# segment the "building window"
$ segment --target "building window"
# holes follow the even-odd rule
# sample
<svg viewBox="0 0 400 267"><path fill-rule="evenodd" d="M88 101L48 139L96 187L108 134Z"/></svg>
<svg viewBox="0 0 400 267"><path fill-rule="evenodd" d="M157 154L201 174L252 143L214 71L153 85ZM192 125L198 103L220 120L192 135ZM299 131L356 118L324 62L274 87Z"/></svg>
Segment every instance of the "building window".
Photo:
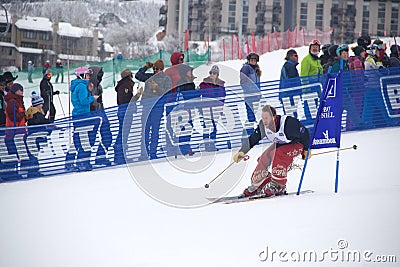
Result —
<svg viewBox="0 0 400 267"><path fill-rule="evenodd" d="M276 31L275 30L279 32L280 31L281 21L281 17L282 9L280 4L280 0L274 0L273 2L273 6L272 23L272 32Z"/></svg>
<svg viewBox="0 0 400 267"><path fill-rule="evenodd" d="M23 31L23 38L28 39L36 39L36 32L34 31Z"/></svg>
<svg viewBox="0 0 400 267"><path fill-rule="evenodd" d="M39 36L40 40L47 41L51 40L50 39L50 34L47 32L42 32L38 34L40 35Z"/></svg>
<svg viewBox="0 0 400 267"><path fill-rule="evenodd" d="M392 3L392 7L391 22L390 29L391 33L389 34L396 36L398 33L399 14L399 8L400 4L398 3Z"/></svg>
<svg viewBox="0 0 400 267"><path fill-rule="evenodd" d="M385 19L385 3L381 3L381 1L378 5L378 15L377 26L377 30L376 34L379 36L383 36L384 35Z"/></svg>
<svg viewBox="0 0 400 267"><path fill-rule="evenodd" d="M21 47L32 48L38 48L38 44L37 43L25 42L21 42Z"/></svg>
<svg viewBox="0 0 400 267"><path fill-rule="evenodd" d="M369 15L370 17L369 4L371 3L367 2L369 3L364 3L363 8L362 26L362 34L369 34Z"/></svg>
<svg viewBox="0 0 400 267"><path fill-rule="evenodd" d="M300 6L300 28L306 28L307 26L307 19L308 5L307 1L302 0Z"/></svg>
<svg viewBox="0 0 400 267"><path fill-rule="evenodd" d="M322 31L323 27L323 13L324 5L322 0L320 0L317 2L316 9L316 28Z"/></svg>

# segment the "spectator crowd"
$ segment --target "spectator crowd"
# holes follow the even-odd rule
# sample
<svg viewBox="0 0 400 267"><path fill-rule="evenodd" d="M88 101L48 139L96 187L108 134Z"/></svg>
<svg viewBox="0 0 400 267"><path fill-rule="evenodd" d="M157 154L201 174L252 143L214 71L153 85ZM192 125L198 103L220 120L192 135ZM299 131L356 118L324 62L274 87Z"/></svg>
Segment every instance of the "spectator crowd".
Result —
<svg viewBox="0 0 400 267"><path fill-rule="evenodd" d="M214 64L197 88L194 82L193 68L184 62L184 53L174 52L170 59L172 66L165 70L164 62L160 58L154 62L147 62L135 74L129 69L120 70L120 79L115 88L118 107L118 118L119 126L118 135L113 146L115 164L126 163L124 155L127 145L123 140L123 133L126 127L125 122L132 122L133 114L137 112L136 101L140 99L143 107L141 115L142 133L139 160L156 159L162 118L166 115L167 127L171 125L170 113L175 109L174 103L186 103L182 109L190 109L189 100L196 98L211 99L206 103L209 108L223 106L226 94L224 81L220 79L221 68ZM357 39L357 45L351 48L346 44L323 44L317 39L310 41L307 55L300 59L296 49L288 49L284 64L281 69L280 82L280 89L291 88L305 84L301 77L308 77L309 82L325 73L352 72L381 69L400 66L399 52L400 48L396 43L390 47L390 54L386 54L387 46L380 38L372 41L369 36L363 36ZM19 77L9 72L0 75L0 128L53 124L57 113L54 104L54 96L61 94L58 90L54 90L51 80L53 76L50 61L46 61L42 70L43 76L39 87L40 93L32 92L31 106L26 111L23 99L24 86L14 81ZM75 71L76 78L71 83L71 102L73 107L74 129L94 122L84 119L91 115L101 118L101 122L95 122L95 127L88 137L91 146L95 143L97 128L99 128L103 145L96 155L96 164L108 166L112 164L106 157L106 152L112 145L111 130L102 100L103 89L101 85L104 73L101 66L78 67ZM254 110L261 98L260 79L262 71L259 64L260 56L254 52L247 54L246 61L240 71L240 83L243 90L248 122L256 122ZM90 154L80 142L79 133L74 133L73 139L76 151L67 153L64 168L69 171L90 171L92 167L89 160ZM190 156L194 154L185 135L166 137L166 155L180 155ZM358 92L347 91L344 95L350 98L353 105L344 107L348 112L359 115L353 117L368 120L368 117L362 118L364 100L362 90ZM217 151L215 144L217 128L214 120L210 117L211 130L203 134L205 151ZM64 83L63 64L58 58L55 70L55 83ZM36 155L29 155L30 174L40 177ZM35 69L34 64L28 61L28 82L33 84L32 73ZM358 83L361 87L366 81L365 74L358 76ZM11 140L18 130L4 134L7 140ZM193 126L193 118L189 118L188 126L182 126L179 130L185 133L185 127ZM347 121L349 129L361 121ZM134 78L143 83L136 91ZM246 129L247 136L251 135L255 129ZM351 49L354 55L348 56ZM13 149L9 142L8 150ZM301 63L300 71L296 68ZM282 100L281 92L278 99ZM167 129L170 134L173 129ZM173 144L179 143L178 148Z"/></svg>

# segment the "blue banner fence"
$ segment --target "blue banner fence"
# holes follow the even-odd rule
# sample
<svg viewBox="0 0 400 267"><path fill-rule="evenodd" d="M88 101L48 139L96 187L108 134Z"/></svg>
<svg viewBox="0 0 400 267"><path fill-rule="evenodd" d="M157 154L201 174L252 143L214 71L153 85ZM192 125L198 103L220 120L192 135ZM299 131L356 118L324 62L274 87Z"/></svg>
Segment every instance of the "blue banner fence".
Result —
<svg viewBox="0 0 400 267"><path fill-rule="evenodd" d="M91 113L84 117L56 120L54 124L28 127L0 128L0 182L68 173L79 169L65 169L66 163L77 165L81 163L90 163L94 169L106 167L110 163L114 165L135 162L155 158L210 151L210 142L213 149L221 150L241 147L241 140L250 133L257 123L248 113L253 110L258 122L263 106L268 103L276 107L278 113L296 116L311 132L317 113L320 96L326 75L304 77L287 80L284 85L277 81L262 82L259 86L260 90L245 94L241 85L225 87L225 96L212 97L202 90L196 90L183 96L170 94L158 99L148 99ZM343 102L342 131L355 131L386 127L400 126L400 67L367 71L358 71L343 73ZM144 148L144 140L150 147ZM151 130L145 132L146 127Z"/></svg>

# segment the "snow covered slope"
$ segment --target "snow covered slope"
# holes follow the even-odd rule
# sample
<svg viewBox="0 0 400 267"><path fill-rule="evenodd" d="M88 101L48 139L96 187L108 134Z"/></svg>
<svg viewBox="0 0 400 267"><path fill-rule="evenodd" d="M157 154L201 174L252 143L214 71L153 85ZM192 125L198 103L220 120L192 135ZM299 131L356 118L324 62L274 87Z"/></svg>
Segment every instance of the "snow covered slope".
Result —
<svg viewBox="0 0 400 267"><path fill-rule="evenodd" d="M310 266L308 253L315 252L319 266L353 266L396 266L396 263L370 263L379 256L400 256L400 232L397 228L400 224L400 182L397 169L398 159L400 128L390 128L378 130L350 133L342 135L342 148L356 144L360 149L341 152L339 194L334 194L335 153L314 156L308 163L303 189L312 189L317 192L310 195L287 197L231 205L213 204L191 209L181 209L162 204L140 190L126 167L4 184L0 184L0 252L0 266L28 266L32 267L61 266L202 266ZM157 161L152 167L162 166L164 178L174 171L175 178L186 182L185 186L202 186L228 165L232 153L219 151L211 167L204 171L204 177L198 178L191 174L177 172L174 164L183 160ZM238 164L247 164L244 174L238 185L228 194L238 194L247 184L261 147L256 147L250 152L251 160ZM297 170L289 173L289 191L296 190L301 172ZM210 159L211 154L193 159L199 164ZM228 171L223 179L235 179L235 172ZM353 253L361 255L360 263L353 263ZM293 264L299 254L300 263ZM350 251L350 264L346 259ZM306 260L302 259L306 252Z"/></svg>

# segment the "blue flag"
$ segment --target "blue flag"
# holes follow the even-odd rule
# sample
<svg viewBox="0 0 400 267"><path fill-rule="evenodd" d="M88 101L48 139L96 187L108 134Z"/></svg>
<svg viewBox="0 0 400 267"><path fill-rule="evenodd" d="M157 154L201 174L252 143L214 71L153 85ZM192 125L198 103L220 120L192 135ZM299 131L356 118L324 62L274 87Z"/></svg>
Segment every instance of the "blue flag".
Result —
<svg viewBox="0 0 400 267"><path fill-rule="evenodd" d="M328 74L324 89L321 96L320 105L318 109L317 118L314 127L314 132L311 141L311 148L314 149L334 147L340 147L341 128L342 112L343 111L342 104L343 75L341 71L337 74Z"/></svg>

